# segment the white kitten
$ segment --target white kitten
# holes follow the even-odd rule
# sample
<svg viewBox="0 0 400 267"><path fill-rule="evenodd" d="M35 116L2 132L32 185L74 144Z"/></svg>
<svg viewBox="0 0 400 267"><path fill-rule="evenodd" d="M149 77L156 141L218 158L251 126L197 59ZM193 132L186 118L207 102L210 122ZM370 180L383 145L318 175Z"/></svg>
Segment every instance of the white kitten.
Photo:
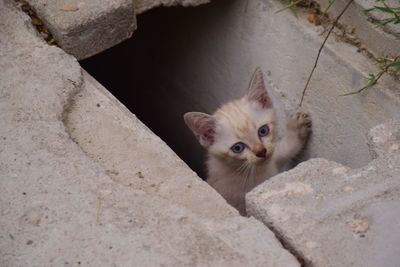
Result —
<svg viewBox="0 0 400 267"><path fill-rule="evenodd" d="M207 169L208 173L207 182L219 192L230 204L238 209L241 214L245 214L245 194L270 177L278 173L278 169L296 156L303 147L311 131L311 120L307 113L298 111L289 118L285 136L277 142L276 137L277 126L276 115L265 87L261 70L257 68L253 76L246 94L243 98L225 104L212 115L198 112L189 112L184 115L185 122L197 138L202 146L206 148L208 153Z"/></svg>

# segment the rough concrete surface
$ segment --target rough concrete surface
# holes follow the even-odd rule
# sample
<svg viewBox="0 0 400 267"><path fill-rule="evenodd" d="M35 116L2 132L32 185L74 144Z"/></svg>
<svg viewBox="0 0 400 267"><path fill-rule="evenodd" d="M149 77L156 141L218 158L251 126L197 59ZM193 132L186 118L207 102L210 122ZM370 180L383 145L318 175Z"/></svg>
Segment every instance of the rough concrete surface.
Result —
<svg viewBox="0 0 400 267"><path fill-rule="evenodd" d="M179 159L167 145L156 136L95 80L85 72L85 86L73 100L73 104L65 117L65 122L72 139L77 143L84 152L106 170L107 174L116 182L136 189L142 190L151 195L161 196L167 202L176 203L204 216L224 218L237 214L236 210L226 205L219 195L205 183Z"/></svg>
<svg viewBox="0 0 400 267"><path fill-rule="evenodd" d="M370 149L371 154L373 158L382 157L388 155L394 154L400 152L400 121L396 120L391 120L391 121L378 125L370 130L368 137L369 137L369 142L368 142Z"/></svg>
<svg viewBox="0 0 400 267"><path fill-rule="evenodd" d="M88 76L83 74L76 60L57 47L48 46L33 29L27 16L13 7L13 2L0 0L0 152L0 266L214 266L300 266L295 258L281 246L271 231L255 219L241 217L186 167L166 146ZM108 165L99 158L93 159L93 155L103 149L107 152L116 153L112 146L121 148L121 155L113 154L118 160ZM89 116L99 122L98 136L91 136L81 124L79 117L84 123ZM122 133L111 132L115 137L106 137L106 126L118 128ZM90 151L85 149L85 142L95 142L97 150ZM101 147L100 140L116 141ZM76 125L74 141L69 134L74 132L70 125ZM186 198L193 193L195 203ZM152 185L150 179L154 179L154 189L150 189ZM146 165L140 158L149 159ZM63 122L70 121L67 128ZM97 156L107 156L102 152Z"/></svg>
<svg viewBox="0 0 400 267"><path fill-rule="evenodd" d="M382 12L364 12L374 6L381 6L383 5L374 0L355 0L346 11L340 19L340 23L353 27L355 30L355 34L360 40L364 46L377 56L385 55L389 55L393 57L398 55L400 44L400 37L397 35L400 34L400 26L396 24L388 24L384 27L379 27L376 23L372 23L370 19L382 19L390 17L390 14ZM329 13L333 19L338 16L348 2L347 0L335 0L334 4L329 9ZM328 0L317 0L317 2L321 4L323 10L328 6L329 2ZM389 6L398 7L398 1L392 0L385 1Z"/></svg>
<svg viewBox="0 0 400 267"><path fill-rule="evenodd" d="M211 1L209 0L134 0L135 11L137 15L155 7L162 6L168 6L181 5L186 7L189 6L196 6L202 4L208 3Z"/></svg>
<svg viewBox="0 0 400 267"><path fill-rule="evenodd" d="M111 1L93 0L82 0L75 2L70 2L62 0L28 0L28 2L36 12L38 16L50 30L58 44L68 53L73 55L78 59L83 59L89 57L115 45L130 37L136 28L136 19L132 0L115 0Z"/></svg>
<svg viewBox="0 0 400 267"><path fill-rule="evenodd" d="M313 159L300 164L294 169L276 176L258 187L246 196L248 213L261 220L278 234L285 243L308 263L317 266L397 266L400 261L400 233L398 229L400 225L400 194L400 153L398 152L379 157L363 168L357 169L351 169L334 162L321 159ZM400 130L399 122L392 122L377 127L372 130L374 148L378 150L378 154L391 143L390 147L400 144L398 135L396 141L387 141L389 136L397 136ZM390 129L395 129L390 134ZM385 132L376 133L381 130Z"/></svg>

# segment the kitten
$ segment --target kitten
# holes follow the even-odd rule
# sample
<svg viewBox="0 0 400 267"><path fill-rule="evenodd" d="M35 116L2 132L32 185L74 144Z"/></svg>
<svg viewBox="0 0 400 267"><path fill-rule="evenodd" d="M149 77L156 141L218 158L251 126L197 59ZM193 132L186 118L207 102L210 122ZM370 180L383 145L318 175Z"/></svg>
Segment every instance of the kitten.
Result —
<svg viewBox="0 0 400 267"><path fill-rule="evenodd" d="M208 150L207 170L208 174L207 182L213 187L226 199L228 203L237 208L241 214L245 215L245 194L270 177L278 173L279 168L286 164L300 152L311 131L311 120L308 114L300 111L292 115L288 120L285 136L277 141L277 121L274 108L266 90L261 70L257 68L254 73L247 92L243 98L228 103L219 108L213 115L197 112L189 112L184 115L185 122L197 138L200 144Z"/></svg>

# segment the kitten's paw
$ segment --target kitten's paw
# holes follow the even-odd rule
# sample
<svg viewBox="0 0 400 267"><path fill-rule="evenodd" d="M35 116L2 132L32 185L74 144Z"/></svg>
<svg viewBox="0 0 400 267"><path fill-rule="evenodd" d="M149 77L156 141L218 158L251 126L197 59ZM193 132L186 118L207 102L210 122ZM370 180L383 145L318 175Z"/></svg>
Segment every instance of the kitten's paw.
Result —
<svg viewBox="0 0 400 267"><path fill-rule="evenodd" d="M307 139L312 131L312 122L311 118L309 114L303 111L299 110L292 115L288 122L288 129L295 131L296 131L300 139L304 140Z"/></svg>

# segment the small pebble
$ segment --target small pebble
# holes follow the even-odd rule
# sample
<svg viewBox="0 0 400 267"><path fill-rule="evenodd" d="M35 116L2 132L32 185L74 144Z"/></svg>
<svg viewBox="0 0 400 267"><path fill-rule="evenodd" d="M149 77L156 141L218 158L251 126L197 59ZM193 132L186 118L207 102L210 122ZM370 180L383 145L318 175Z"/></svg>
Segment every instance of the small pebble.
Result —
<svg viewBox="0 0 400 267"><path fill-rule="evenodd" d="M358 234L367 232L368 228L369 230L369 225L368 221L359 219L357 219L353 221L348 223L349 226L353 232Z"/></svg>
<svg viewBox="0 0 400 267"><path fill-rule="evenodd" d="M343 175L347 173L347 168L343 167L336 167L338 168L334 168L332 171L333 174L336 175Z"/></svg>
<svg viewBox="0 0 400 267"><path fill-rule="evenodd" d="M353 192L354 190L354 188L350 186L346 186L346 188L345 186L343 190L346 192Z"/></svg>
<svg viewBox="0 0 400 267"><path fill-rule="evenodd" d="M318 247L318 244L316 242L312 241L307 241L305 245L307 245L305 246L311 249L314 249Z"/></svg>

